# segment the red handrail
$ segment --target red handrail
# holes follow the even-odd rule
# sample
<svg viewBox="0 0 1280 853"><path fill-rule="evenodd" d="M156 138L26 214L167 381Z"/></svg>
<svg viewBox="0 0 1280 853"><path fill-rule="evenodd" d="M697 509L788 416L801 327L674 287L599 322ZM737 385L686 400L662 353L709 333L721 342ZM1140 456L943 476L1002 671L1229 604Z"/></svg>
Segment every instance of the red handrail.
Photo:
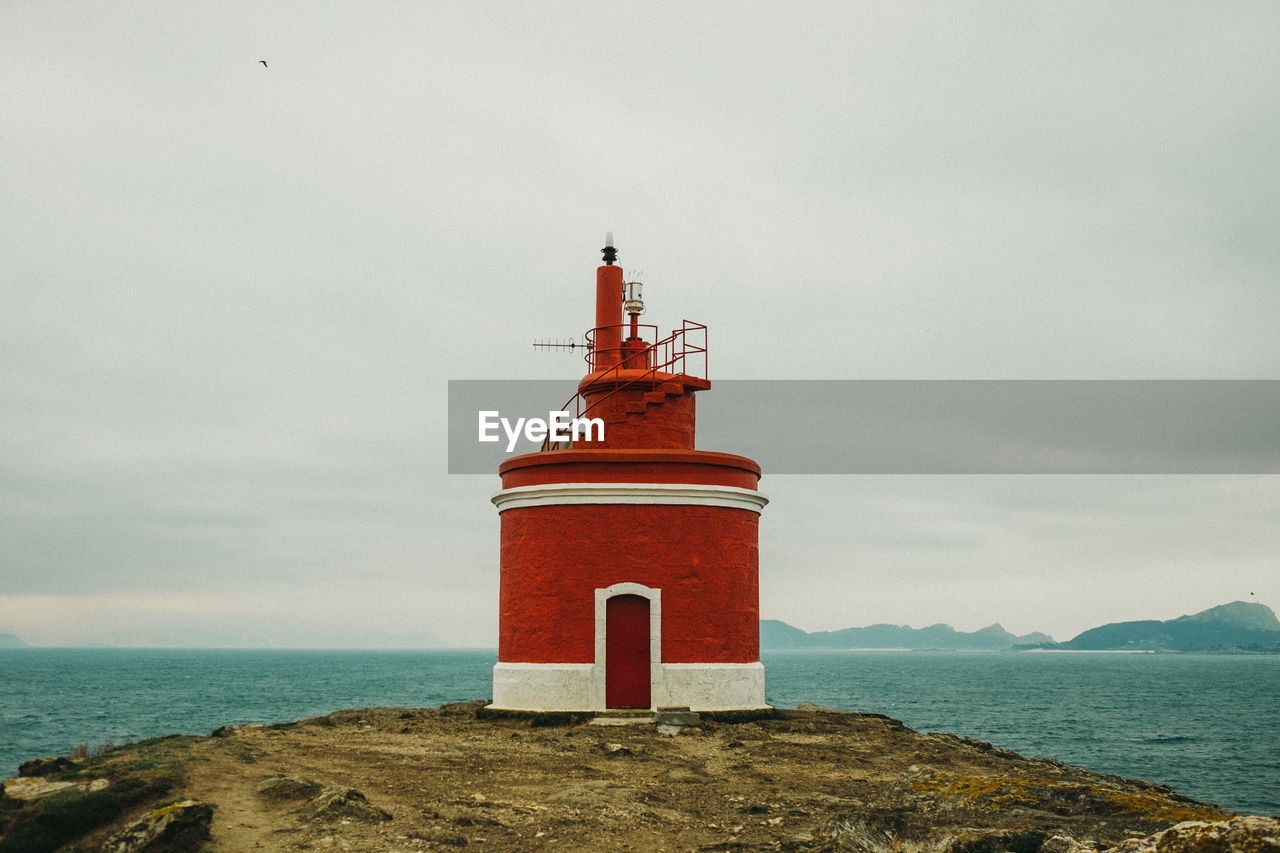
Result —
<svg viewBox="0 0 1280 853"><path fill-rule="evenodd" d="M567 412L573 406L573 419L582 417L608 399L633 385L650 379L666 368L674 368L667 373L705 379L708 367L706 325L684 320L680 329L675 330L668 336L636 354L629 355L623 351L619 362L597 376L592 376L589 387L598 385L620 377L621 372L636 370L629 364L642 355L649 366L641 373L620 384L585 406L585 396L580 389L559 409ZM594 367L595 356L592 333L599 329L593 329L587 333L588 346L592 348L585 357L589 366ZM552 443L549 436L542 444L542 451L561 449L565 442ZM701 356L701 372L694 372ZM621 328L630 328L628 323Z"/></svg>

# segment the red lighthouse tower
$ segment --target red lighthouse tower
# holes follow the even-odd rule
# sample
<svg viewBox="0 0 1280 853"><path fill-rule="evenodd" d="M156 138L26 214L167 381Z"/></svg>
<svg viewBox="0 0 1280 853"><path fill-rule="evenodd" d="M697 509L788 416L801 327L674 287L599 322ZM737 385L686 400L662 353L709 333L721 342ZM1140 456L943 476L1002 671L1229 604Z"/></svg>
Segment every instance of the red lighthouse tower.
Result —
<svg viewBox="0 0 1280 853"><path fill-rule="evenodd" d="M588 372L565 409L572 417L603 422L603 431L569 441L546 441L541 451L511 458L499 466L503 488L492 499L501 517L499 656L494 670L493 707L507 709L569 711L626 708L688 707L696 711L764 708L764 671L759 659L758 520L767 498L757 490L760 466L743 456L695 450L695 393L706 389L706 327L688 321L666 338L649 344L642 336L655 328L637 322L643 309L639 284L625 283L611 236L596 275L596 325L589 333Z"/></svg>

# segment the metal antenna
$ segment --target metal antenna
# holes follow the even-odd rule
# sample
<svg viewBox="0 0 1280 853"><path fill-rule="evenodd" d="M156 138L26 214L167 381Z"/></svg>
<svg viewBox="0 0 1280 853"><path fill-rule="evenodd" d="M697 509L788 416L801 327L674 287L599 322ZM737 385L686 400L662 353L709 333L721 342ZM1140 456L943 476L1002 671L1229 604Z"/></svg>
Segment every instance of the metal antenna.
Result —
<svg viewBox="0 0 1280 853"><path fill-rule="evenodd" d="M533 342L533 348L541 350L564 349L572 351L578 348L589 349L591 345L587 342L569 338L565 339L538 339Z"/></svg>

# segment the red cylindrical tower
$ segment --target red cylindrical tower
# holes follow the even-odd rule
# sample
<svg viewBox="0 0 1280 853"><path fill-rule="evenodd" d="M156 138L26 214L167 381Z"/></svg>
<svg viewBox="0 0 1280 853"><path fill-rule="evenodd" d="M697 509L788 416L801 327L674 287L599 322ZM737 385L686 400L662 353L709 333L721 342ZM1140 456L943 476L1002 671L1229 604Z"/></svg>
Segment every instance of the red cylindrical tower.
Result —
<svg viewBox="0 0 1280 853"><path fill-rule="evenodd" d="M568 411L603 423L604 434L509 459L500 466L503 489L492 498L501 515L501 563L499 660L494 671L494 707L544 711L601 710L612 708L688 707L696 711L764 708L764 671L759 659L758 520L767 498L758 491L759 465L743 456L694 450L695 416L694 393L711 386L691 365L705 362L705 327L691 323L654 345L637 341L633 302L632 337L622 344L623 277L611 244L597 273L596 327L591 332L590 369Z"/></svg>

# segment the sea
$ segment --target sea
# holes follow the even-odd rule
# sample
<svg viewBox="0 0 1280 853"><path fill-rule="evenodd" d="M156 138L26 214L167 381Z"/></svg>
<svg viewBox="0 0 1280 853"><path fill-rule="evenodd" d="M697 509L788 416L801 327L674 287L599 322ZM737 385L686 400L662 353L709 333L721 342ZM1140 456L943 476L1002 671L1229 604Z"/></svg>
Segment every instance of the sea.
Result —
<svg viewBox="0 0 1280 853"><path fill-rule="evenodd" d="M1093 770L1168 785L1183 794L1246 813L1280 816L1280 655L889 651L885 650L817 651L764 651L767 701L778 708L811 702L835 709L886 714L919 731L943 731L976 738L1030 756L1055 758ZM493 650L386 651L103 649L0 649L0 778L12 776L25 758L66 754L79 745L95 746L174 733L206 734L223 724L286 722L348 708L379 706L425 707L490 696Z"/></svg>

